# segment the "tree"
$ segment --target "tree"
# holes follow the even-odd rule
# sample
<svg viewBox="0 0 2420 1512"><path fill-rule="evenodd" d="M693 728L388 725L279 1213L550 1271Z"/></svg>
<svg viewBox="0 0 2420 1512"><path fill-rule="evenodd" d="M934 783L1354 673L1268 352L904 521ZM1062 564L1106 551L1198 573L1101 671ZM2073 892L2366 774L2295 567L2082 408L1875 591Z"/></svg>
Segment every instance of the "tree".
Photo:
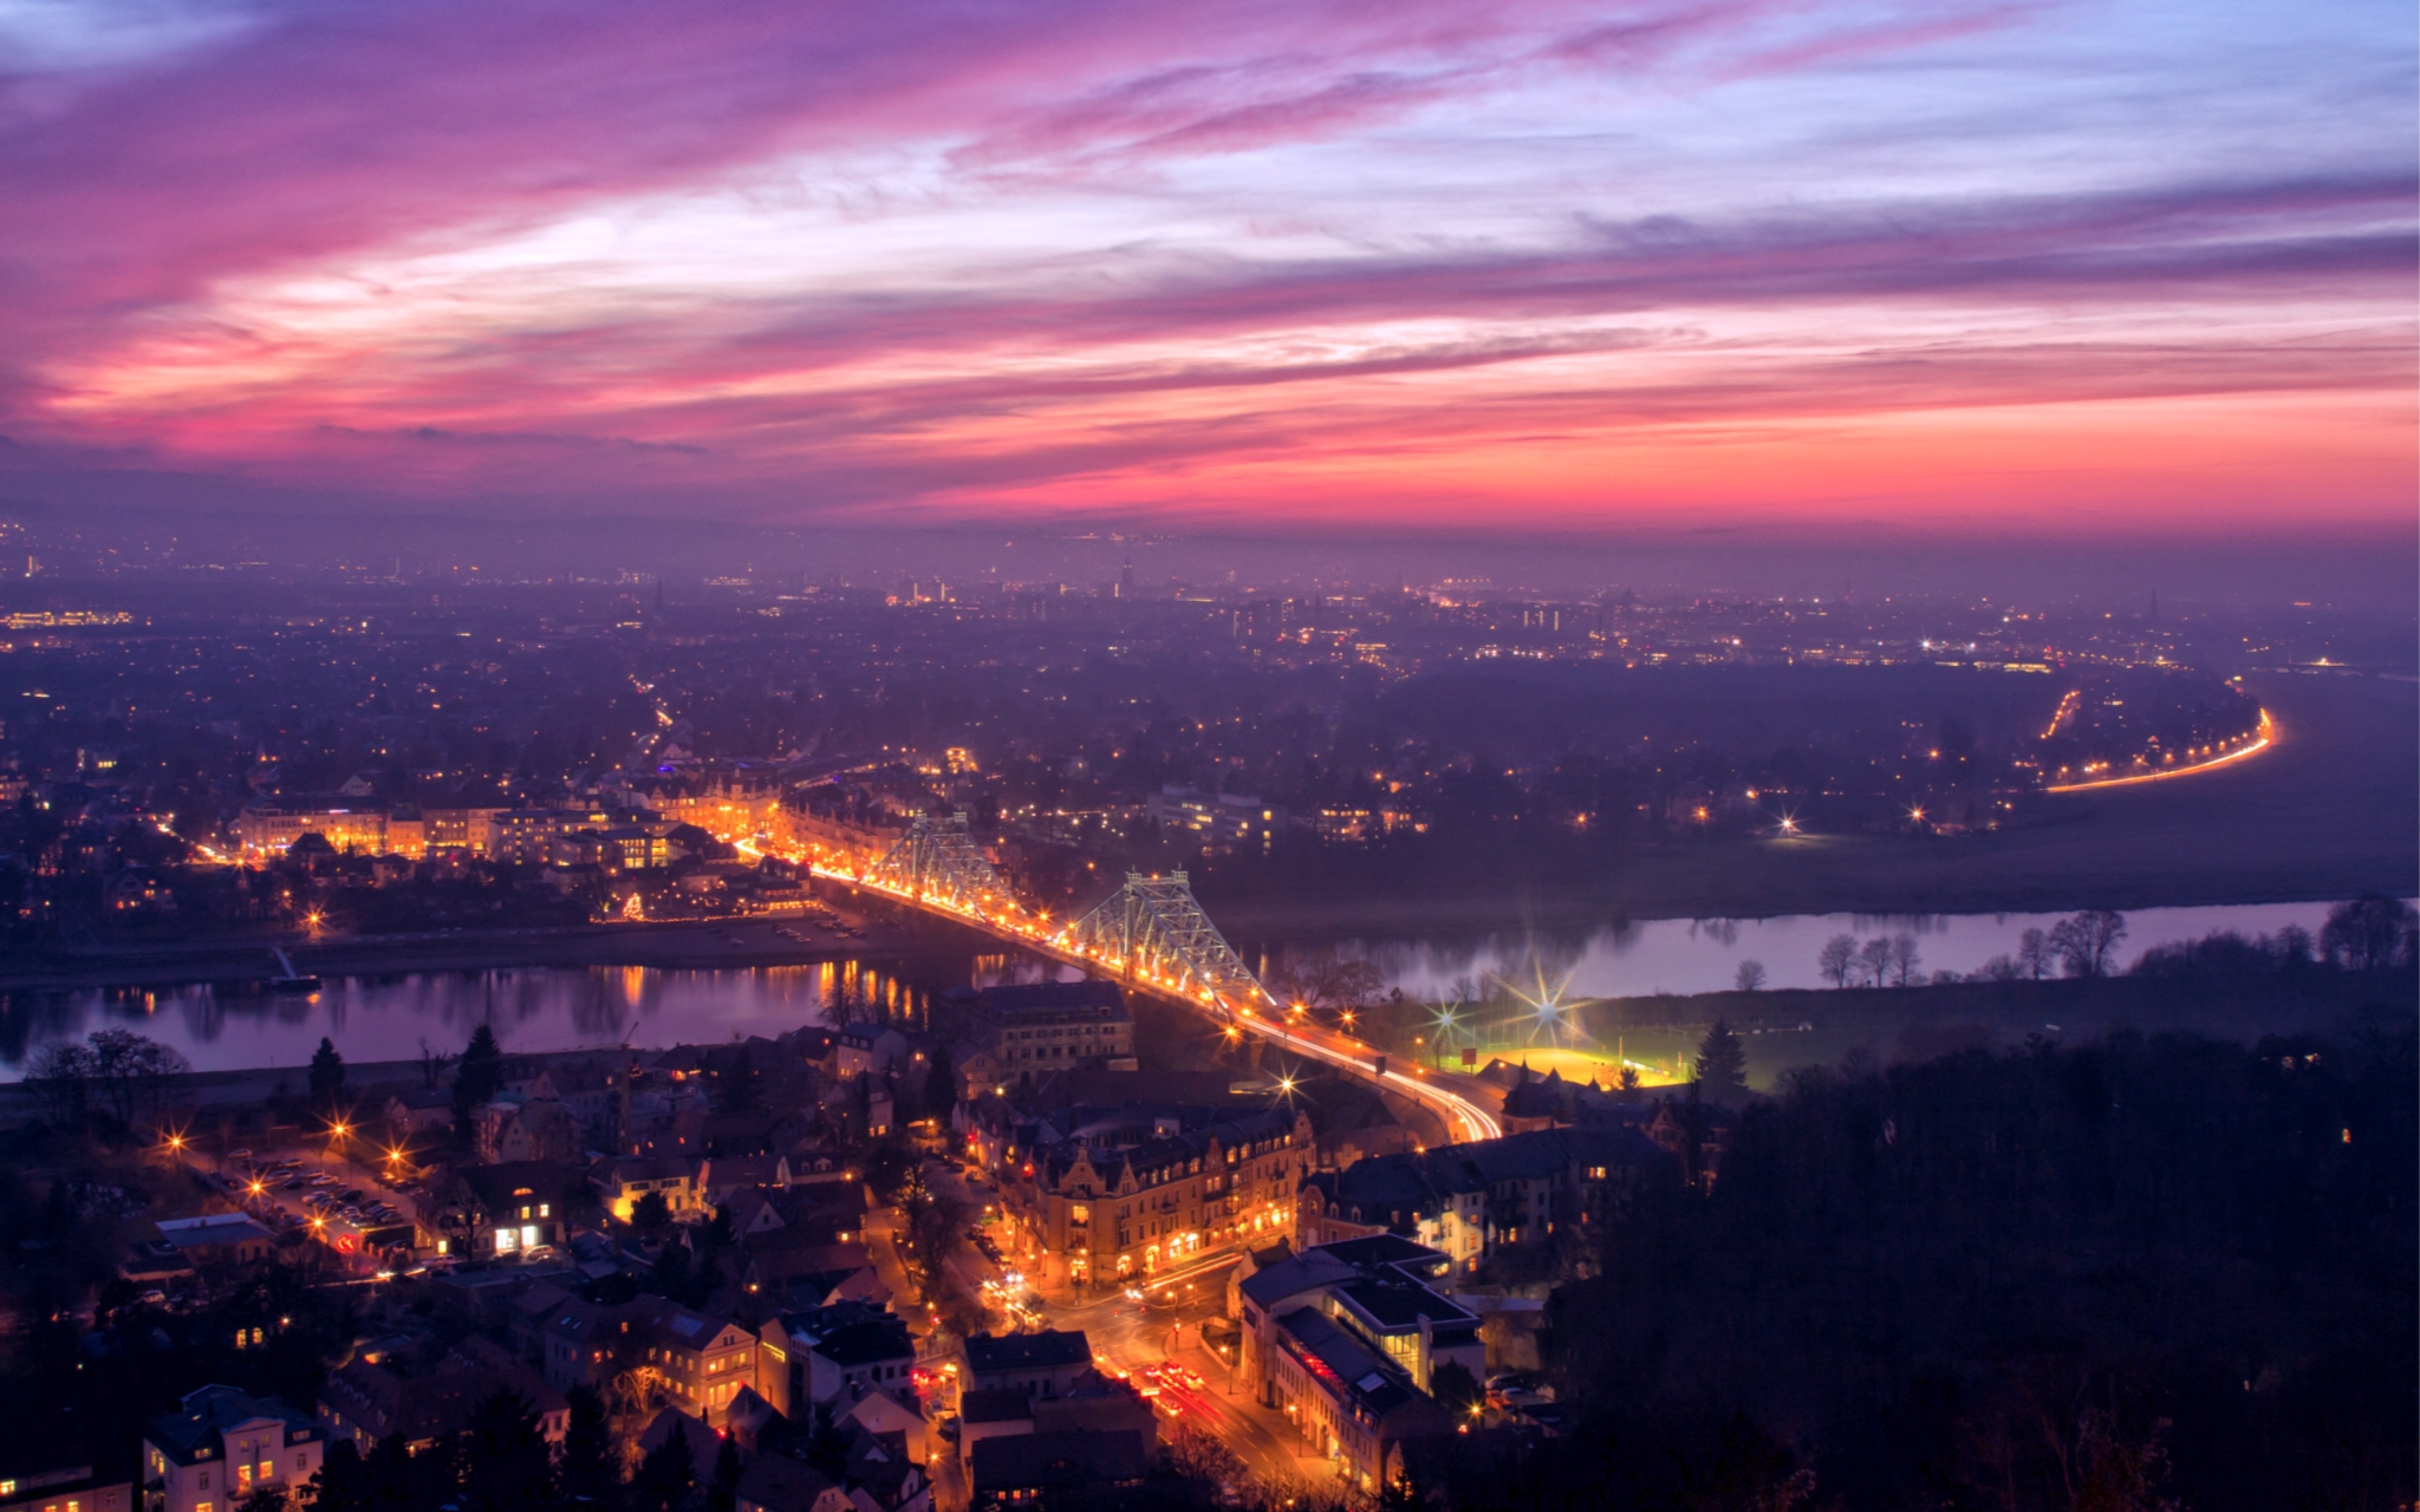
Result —
<svg viewBox="0 0 2420 1512"><path fill-rule="evenodd" d="M1836 988L1846 988L1856 960L1857 943L1854 935L1839 933L1827 940L1819 951L1818 962L1820 975Z"/></svg>
<svg viewBox="0 0 2420 1512"><path fill-rule="evenodd" d="M2048 942L2069 977L2098 978L2110 974L2116 947L2128 931L2122 915L2107 910L2083 911L2053 927Z"/></svg>
<svg viewBox="0 0 2420 1512"><path fill-rule="evenodd" d="M23 1079L41 1095L53 1122L70 1128L82 1128L88 1114L93 1077L93 1057L85 1045L62 1041L42 1045L28 1057Z"/></svg>
<svg viewBox="0 0 2420 1512"><path fill-rule="evenodd" d="M329 1038L323 1036L310 1061L308 1078L311 1100L323 1111L334 1109L343 1097L346 1074L343 1058Z"/></svg>
<svg viewBox="0 0 2420 1512"><path fill-rule="evenodd" d="M1901 932L1892 936L1889 942L1889 962L1895 985L1903 988L1909 986L1921 959L1915 937L1909 933Z"/></svg>
<svg viewBox="0 0 2420 1512"><path fill-rule="evenodd" d="M623 1492L620 1451L613 1437L604 1399L594 1387L582 1384L567 1392L568 1419L557 1463L557 1482L562 1500L570 1505L611 1509L618 1505Z"/></svg>
<svg viewBox="0 0 2420 1512"><path fill-rule="evenodd" d="M454 1057L432 1048L425 1038L419 1041L420 1052L418 1061L424 1079L424 1087L432 1089L437 1086L439 1078L452 1062Z"/></svg>
<svg viewBox="0 0 2420 1512"><path fill-rule="evenodd" d="M1448 1360L1435 1366L1431 1375L1431 1394L1437 1402L1458 1417L1467 1415L1475 1405L1483 1405L1484 1396L1480 1383L1466 1366L1456 1360Z"/></svg>
<svg viewBox="0 0 2420 1512"><path fill-rule="evenodd" d="M946 1117L954 1106L957 1095L957 1084L954 1070L945 1050L937 1045L933 1052L923 1092L923 1111L928 1116L938 1118Z"/></svg>
<svg viewBox="0 0 2420 1512"><path fill-rule="evenodd" d="M281 1485L265 1485L256 1489L234 1505L234 1512L287 1512L291 1504L288 1489Z"/></svg>
<svg viewBox="0 0 2420 1512"><path fill-rule="evenodd" d="M633 1227L644 1235L652 1236L660 1233L672 1224L672 1216L667 1199L660 1191L650 1191L642 1195L633 1206L630 1221Z"/></svg>
<svg viewBox="0 0 2420 1512"><path fill-rule="evenodd" d="M2011 955L2004 953L1990 959L1976 974L1976 980L1996 982L2013 981L2024 977L2024 971Z"/></svg>
<svg viewBox="0 0 2420 1512"><path fill-rule="evenodd" d="M123 1028L106 1028L87 1036L88 1070L92 1081L107 1099L110 1109L120 1124L132 1124L139 1105L160 1103L167 1078L190 1071L190 1062L178 1051Z"/></svg>
<svg viewBox="0 0 2420 1512"><path fill-rule="evenodd" d="M632 1504L643 1512L677 1512L688 1501L695 1486L695 1461L684 1423L671 1422L668 1439L646 1454L630 1484Z"/></svg>
<svg viewBox="0 0 2420 1512"><path fill-rule="evenodd" d="M1701 1039L1695 1066L1696 1081L1707 1100L1720 1103L1739 1095L1745 1088L1744 1045L1724 1020L1717 1019Z"/></svg>
<svg viewBox="0 0 2420 1512"><path fill-rule="evenodd" d="M1761 991L1767 983L1767 973L1761 963L1749 958L1740 963L1735 974L1734 984L1735 990L1744 993L1752 993Z"/></svg>
<svg viewBox="0 0 2420 1512"><path fill-rule="evenodd" d="M1616 1080L1617 1089L1625 1094L1637 1093L1640 1088L1641 1081L1638 1071L1634 1067L1625 1064L1619 1071Z"/></svg>
<svg viewBox="0 0 2420 1512"><path fill-rule="evenodd" d="M467 1512L517 1512L538 1505L547 1498L551 1455L535 1412L527 1397L506 1386L484 1397L473 1407L466 1432L460 1506Z"/></svg>
<svg viewBox="0 0 2420 1512"><path fill-rule="evenodd" d="M474 1029L466 1048L457 1063L452 1104L458 1136L468 1141L473 1135L476 1110L493 1100L503 1086L504 1064L502 1051L490 1026L483 1023Z"/></svg>
<svg viewBox="0 0 2420 1512"><path fill-rule="evenodd" d="M1876 987L1885 986L1892 956L1890 941L1882 935L1865 942L1858 951L1857 962L1860 981Z"/></svg>
<svg viewBox="0 0 2420 1512"><path fill-rule="evenodd" d="M888 1204L897 1201L908 1174L915 1163L906 1150L894 1143L884 1142L868 1150L861 1166L864 1180L878 1201Z"/></svg>
<svg viewBox="0 0 2420 1512"><path fill-rule="evenodd" d="M2322 957L2351 971L2382 971L2395 964L2415 922L2414 909L2405 903L2372 892L2332 908L2319 936L2319 948Z"/></svg>
<svg viewBox="0 0 2420 1512"><path fill-rule="evenodd" d="M302 1500L314 1512L369 1512L373 1505L370 1474L352 1439L340 1437L328 1443L321 1469L302 1489Z"/></svg>
<svg viewBox="0 0 2420 1512"><path fill-rule="evenodd" d="M2021 936L2014 962L2018 973L2030 980L2039 980L2050 974L2057 954L2044 932L2038 928L2028 928Z"/></svg>
<svg viewBox="0 0 2420 1512"><path fill-rule="evenodd" d="M737 1504L737 1489L742 1473L737 1439L726 1432L720 1443L708 1485L706 1502L709 1512L733 1512Z"/></svg>

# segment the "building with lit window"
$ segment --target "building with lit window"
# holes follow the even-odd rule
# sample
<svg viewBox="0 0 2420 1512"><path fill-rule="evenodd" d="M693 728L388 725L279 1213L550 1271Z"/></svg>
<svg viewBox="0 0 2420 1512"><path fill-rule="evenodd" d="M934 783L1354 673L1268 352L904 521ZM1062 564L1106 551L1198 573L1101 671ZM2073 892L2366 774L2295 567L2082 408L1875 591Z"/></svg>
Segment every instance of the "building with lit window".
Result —
<svg viewBox="0 0 2420 1512"><path fill-rule="evenodd" d="M1562 1227L1588 1227L1611 1221L1648 1182L1672 1178L1672 1155L1637 1127L1549 1128L1436 1149L1369 1157L1341 1171L1310 1172L1299 1188L1296 1230L1307 1246L1379 1234L1400 1235L1448 1256L1464 1270L1474 1270L1489 1252L1546 1244Z"/></svg>
<svg viewBox="0 0 2420 1512"><path fill-rule="evenodd" d="M1002 1211L1047 1279L1104 1286L1153 1275L1200 1257L1240 1245L1257 1246L1292 1234L1295 1195L1315 1135L1306 1114L1263 1104L1239 1113L1203 1106L1070 1106L1013 1129L1004 1144L1000 1176Z"/></svg>
<svg viewBox="0 0 2420 1512"><path fill-rule="evenodd" d="M358 851L372 855L387 854L391 847L390 816L386 809L345 801L318 802L299 798L248 803L230 827L237 843L245 855L257 857L282 855L305 834L318 833L339 853Z"/></svg>
<svg viewBox="0 0 2420 1512"><path fill-rule="evenodd" d="M1170 784L1146 798L1146 814L1162 828L1183 831L1213 850L1230 851L1250 846L1267 849L1290 824L1289 810L1282 805L1264 803L1256 795L1206 794L1190 785Z"/></svg>
<svg viewBox="0 0 2420 1512"><path fill-rule="evenodd" d="M980 1044L998 1064L1000 1079L1012 1082L1080 1066L1134 1071L1133 1021L1121 988L1111 981L1089 980L988 987L975 999L985 1021Z"/></svg>
<svg viewBox="0 0 2420 1512"><path fill-rule="evenodd" d="M257 1490L271 1487L291 1492L308 1484L323 1464L324 1438L312 1417L272 1397L255 1397L227 1385L208 1385L185 1396L178 1412L153 1419L145 1430L143 1445L144 1512L231 1512Z"/></svg>
<svg viewBox="0 0 2420 1512"><path fill-rule="evenodd" d="M102 1480L90 1464L68 1463L33 1469L13 1463L0 1473L0 1512L132 1512L134 1486L123 1478Z"/></svg>
<svg viewBox="0 0 2420 1512"><path fill-rule="evenodd" d="M1450 1364L1461 1365L1475 1384L1485 1377L1485 1352L1479 1317L1436 1288L1454 1270L1450 1257L1396 1235L1380 1235L1317 1246L1272 1263L1232 1284L1229 1303L1241 1333L1240 1368L1264 1403L1276 1403L1281 1349L1276 1336L1276 1319L1298 1308L1311 1307L1385 1361L1421 1392L1435 1392L1437 1370Z"/></svg>
<svg viewBox="0 0 2420 1512"><path fill-rule="evenodd" d="M1317 1307L1302 1306L1275 1318L1271 1329L1275 1405L1285 1413L1300 1440L1329 1461L1339 1476L1365 1494L1376 1492L1394 1447L1404 1440L1450 1430L1452 1416L1412 1383L1405 1374Z"/></svg>

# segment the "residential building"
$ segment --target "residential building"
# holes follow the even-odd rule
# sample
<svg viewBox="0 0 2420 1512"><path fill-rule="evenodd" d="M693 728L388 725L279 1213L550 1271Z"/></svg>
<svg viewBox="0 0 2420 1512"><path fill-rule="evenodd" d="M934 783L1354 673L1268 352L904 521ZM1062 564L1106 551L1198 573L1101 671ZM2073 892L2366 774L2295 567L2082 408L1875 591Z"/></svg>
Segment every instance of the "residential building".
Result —
<svg viewBox="0 0 2420 1512"><path fill-rule="evenodd" d="M1404 1440L1451 1430L1451 1415L1416 1387L1401 1368L1356 1338L1318 1307L1300 1306L1274 1318L1271 1327L1274 1403L1289 1417L1300 1438L1333 1463L1339 1475L1366 1495L1377 1492L1394 1447Z"/></svg>
<svg viewBox="0 0 2420 1512"><path fill-rule="evenodd" d="M122 1478L106 1479L96 1474L96 1467L88 1463L52 1464L37 1461L35 1466L14 1462L0 1470L0 1512L133 1512L134 1484Z"/></svg>
<svg viewBox="0 0 2420 1512"><path fill-rule="evenodd" d="M1431 1285L1452 1273L1449 1257L1396 1235L1382 1234L1319 1246L1274 1262L1236 1283L1229 1299L1241 1331L1240 1369L1264 1403L1275 1405L1281 1348L1276 1339L1275 1319L1305 1306L1317 1311L1382 1358L1421 1392L1433 1392L1436 1370L1449 1364L1459 1365L1476 1383L1486 1377L1486 1358L1479 1317Z"/></svg>
<svg viewBox="0 0 2420 1512"><path fill-rule="evenodd" d="M799 1460L777 1452L758 1455L744 1470L737 1490L736 1512L863 1512L840 1484Z"/></svg>
<svg viewBox="0 0 2420 1512"><path fill-rule="evenodd" d="M756 1381L758 1336L737 1323L713 1319L660 1298L643 1297L626 1306L631 1319L645 1331L637 1355L660 1381L676 1408L713 1426L721 1423L734 1397Z"/></svg>
<svg viewBox="0 0 2420 1512"><path fill-rule="evenodd" d="M1094 1362L1087 1336L1081 1331L1047 1331L995 1336L985 1332L970 1335L961 1345L962 1392L1018 1390L1032 1397L1063 1397L1093 1371Z"/></svg>
<svg viewBox="0 0 2420 1512"><path fill-rule="evenodd" d="M323 1463L324 1437L311 1417L273 1398L252 1396L227 1385L209 1385L184 1396L178 1411L153 1419L145 1430L143 1447L145 1512L231 1512L256 1490L270 1486L294 1490L308 1484Z"/></svg>
<svg viewBox="0 0 2420 1512"><path fill-rule="evenodd" d="M383 1116L392 1132L404 1136L450 1129L453 1121L452 1090L448 1087L399 1088L387 1097L383 1105Z"/></svg>
<svg viewBox="0 0 2420 1512"><path fill-rule="evenodd" d="M1150 1441L1134 1430L1081 1430L994 1437L979 1442L968 1458L971 1512L992 1512L1002 1507L1047 1512L1055 1505L1101 1505L1104 1492L1141 1488L1148 1473Z"/></svg>
<svg viewBox="0 0 2420 1512"><path fill-rule="evenodd" d="M276 1234L245 1213L231 1212L160 1221L156 1226L162 1241L195 1268L250 1265L269 1261L276 1249Z"/></svg>
<svg viewBox="0 0 2420 1512"><path fill-rule="evenodd" d="M1674 1157L1637 1127L1569 1127L1543 1129L1493 1140L1362 1159L1342 1171L1311 1172L1299 1186L1296 1229L1301 1243L1313 1246L1359 1236L1390 1233L1406 1237L1448 1256L1466 1272L1494 1250L1547 1243L1561 1226L1592 1226L1611 1221L1644 1184L1674 1176Z"/></svg>
<svg viewBox="0 0 2420 1512"><path fill-rule="evenodd" d="M619 1156L599 1163L590 1170L590 1182L597 1190L606 1211L618 1221L628 1223L639 1199L649 1193L660 1194L670 1213L677 1220L706 1217L701 1200L699 1182L704 1162L700 1159L683 1155Z"/></svg>
<svg viewBox="0 0 2420 1512"><path fill-rule="evenodd" d="M876 1303L843 1301L782 1316L765 1323L758 1332L756 1393L787 1417L799 1420L811 1406L836 1402L844 1410L872 1391L881 1390L912 1401L916 1346L903 1320Z"/></svg>
<svg viewBox="0 0 2420 1512"><path fill-rule="evenodd" d="M1115 1069L1135 1070L1132 1018L1122 990L1112 981L1084 980L990 987L978 994L978 1007L986 1017L982 1045L999 1064L1001 1079L1012 1080L1081 1065L1103 1065Z"/></svg>
<svg viewBox="0 0 2420 1512"><path fill-rule="evenodd" d="M1170 784L1146 798L1145 813L1162 828L1181 831L1212 850L1230 851L1249 847L1267 849L1287 828L1291 819L1286 806L1263 802L1256 795L1207 794L1191 785Z"/></svg>
<svg viewBox="0 0 2420 1512"><path fill-rule="evenodd" d="M458 1216L438 1246L447 1250L456 1237L462 1237L487 1254L503 1255L563 1243L567 1228L566 1196L574 1191L576 1180L568 1166L553 1161L528 1161L457 1167L446 1180L437 1183L441 1209Z"/></svg>
<svg viewBox="0 0 2420 1512"><path fill-rule="evenodd" d="M1238 1244L1258 1245L1291 1233L1305 1155L1313 1146L1313 1131L1307 1115L1257 1101L1228 1107L1070 1106L1013 1129L1002 1142L999 1172L1003 1211L1048 1279L1109 1286Z"/></svg>
<svg viewBox="0 0 2420 1512"><path fill-rule="evenodd" d="M568 1424L568 1404L559 1389L536 1376L491 1341L473 1335L430 1370L399 1371L386 1355L357 1357L331 1374L320 1389L318 1416L330 1443L349 1439L365 1456L379 1440L399 1433L415 1454L465 1428L476 1405L500 1388L512 1388L528 1400L538 1416L541 1434L551 1443L559 1443Z"/></svg>
<svg viewBox="0 0 2420 1512"><path fill-rule="evenodd" d="M383 808L363 805L338 797L316 801L297 797L247 804L230 827L234 840L245 855L257 857L282 855L305 834L318 833L339 853L356 851L373 855L384 854L390 849L389 814Z"/></svg>

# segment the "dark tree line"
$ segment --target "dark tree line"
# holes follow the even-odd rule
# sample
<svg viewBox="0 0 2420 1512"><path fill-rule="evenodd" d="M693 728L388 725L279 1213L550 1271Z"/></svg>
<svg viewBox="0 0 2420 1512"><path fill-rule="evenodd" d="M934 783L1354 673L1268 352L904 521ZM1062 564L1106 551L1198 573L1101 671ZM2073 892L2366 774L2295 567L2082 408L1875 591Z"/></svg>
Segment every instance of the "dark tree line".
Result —
<svg viewBox="0 0 2420 1512"><path fill-rule="evenodd" d="M2283 1510L2408 1505L2420 1483L2412 1427L2420 1265L2414 1035L2409 1006L2327 1039L2273 1039L2250 1047L2178 1035L1967 1055L1883 1070L1807 1070L1742 1115L1713 1192L1653 1192L1603 1239L1601 1276L1561 1288L1553 1312L1555 1354L1578 1431L1438 1486L1455 1508L1708 1507Z"/></svg>

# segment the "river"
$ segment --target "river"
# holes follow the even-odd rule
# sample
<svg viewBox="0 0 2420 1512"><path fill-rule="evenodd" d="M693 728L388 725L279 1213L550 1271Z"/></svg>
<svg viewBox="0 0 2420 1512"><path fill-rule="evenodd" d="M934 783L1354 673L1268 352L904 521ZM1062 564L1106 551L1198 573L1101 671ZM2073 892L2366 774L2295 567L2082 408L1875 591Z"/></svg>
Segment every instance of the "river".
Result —
<svg viewBox="0 0 2420 1512"><path fill-rule="evenodd" d="M134 1028L182 1052L198 1071L303 1066L324 1035L353 1063L413 1060L425 1050L458 1052L475 1025L489 1024L508 1052L719 1042L829 1021L836 998L857 996L915 1020L930 994L959 982L936 979L939 964L909 980L865 961L835 961L791 966L689 970L612 966L431 972L332 980L308 996L209 985L0 994L0 1079L12 1079L34 1048L114 1025ZM1547 991L1571 998L1729 989L1743 960L1760 961L1772 987L1819 987L1816 951L1834 933L1914 935L1924 971L1972 971L2014 946L2025 928L2050 928L2059 915L1885 917L1813 915L1754 920L1665 920L1555 933L1493 933L1463 938L1374 938L1346 943L1343 952L1373 960L1391 985L1421 996L1448 995L1464 978L1482 993L1493 979L1532 996ZM2327 903L2149 909L2129 916L2124 960L2151 946L2229 929L2258 935L2293 923L2318 934ZM1042 964L1009 954L972 957L962 979L1034 976Z"/></svg>
<svg viewBox="0 0 2420 1512"><path fill-rule="evenodd" d="M1827 940L1843 933L1862 940L1905 933L1916 941L1923 978L1940 969L1972 975L1996 955L2014 952L2026 929L2051 930L2064 914L1871 916L1826 913L1758 919L1655 920L1556 932L1498 932L1455 939L1373 937L1343 942L1339 952L1374 962L1391 985L1429 999L1451 995L1465 979L1479 992L1494 981L1533 996L1549 990L1568 998L1703 993L1731 989L1744 961L1761 964L1767 988L1812 988L1829 985L1820 975L1817 954ZM2296 924L2317 937L2332 904L2321 903L2144 909L2129 915L2118 957L2129 964L2149 948L2231 930L2253 937Z"/></svg>

